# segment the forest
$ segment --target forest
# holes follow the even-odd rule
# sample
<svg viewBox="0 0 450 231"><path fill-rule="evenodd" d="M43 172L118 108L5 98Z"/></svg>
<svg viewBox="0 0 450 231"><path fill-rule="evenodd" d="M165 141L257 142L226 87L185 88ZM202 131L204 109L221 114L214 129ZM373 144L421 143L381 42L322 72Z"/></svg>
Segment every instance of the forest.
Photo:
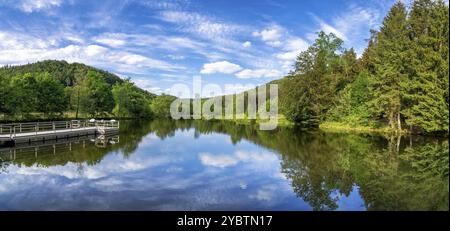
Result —
<svg viewBox="0 0 450 231"><path fill-rule="evenodd" d="M285 77L267 84L278 84L279 93L278 100L281 117L300 127L313 128L320 127L353 130L409 133L448 134L449 126L449 51L448 47L449 37L449 7L443 0L415 0L409 12L404 4L399 1L390 9L379 30L371 30L368 44L360 58L353 48L345 49L343 40L332 33L318 32L316 41L306 50L300 53L291 72ZM249 92L244 92L244 97L247 98Z"/></svg>
<svg viewBox="0 0 450 231"><path fill-rule="evenodd" d="M360 58L353 48L345 49L344 42L333 33L318 32L316 40L309 48L298 55L293 69L288 76L267 84L279 84L279 95L280 113L291 122L299 126L312 128L325 124L337 124L350 127L384 128L390 131L418 133L449 133L449 52L448 48L449 36L449 7L443 0L415 0L409 10L400 0L390 10L378 30L372 30L367 46ZM52 61L48 60L20 66L7 66L0 68L0 120L29 120L43 118L66 118L109 117L131 118L144 117L170 117L169 106L175 97L167 95L158 96L136 87L129 79L122 79L113 74L78 63L69 64L64 61Z"/></svg>
<svg viewBox="0 0 450 231"><path fill-rule="evenodd" d="M156 95L136 87L129 79L122 79L114 74L81 64L77 63L70 64L64 61L47 60L35 63L19 66L7 66L0 68L0 108L1 120L11 121L24 120L67 118L110 117L134 118L158 116L163 112L159 110L161 102L175 99L171 96L159 96L155 101Z"/></svg>
<svg viewBox="0 0 450 231"><path fill-rule="evenodd" d="M282 113L290 120L305 126L317 126L322 123L335 122L352 126L386 127L392 131L407 131L417 133L448 133L449 125L449 51L448 47L449 37L449 8L443 1L415 0L409 13L400 1L393 6L385 18L379 31L373 30L366 49L359 59L353 49L343 49L343 41L334 35L320 32L314 44L298 56L294 69L288 77L272 82L279 84L280 93L279 100Z"/></svg>

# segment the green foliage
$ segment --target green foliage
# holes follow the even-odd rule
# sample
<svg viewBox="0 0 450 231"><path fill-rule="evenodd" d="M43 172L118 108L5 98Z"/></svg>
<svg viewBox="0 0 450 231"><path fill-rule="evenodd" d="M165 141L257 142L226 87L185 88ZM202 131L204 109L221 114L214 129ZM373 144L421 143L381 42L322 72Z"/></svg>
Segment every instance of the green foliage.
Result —
<svg viewBox="0 0 450 231"><path fill-rule="evenodd" d="M449 79L448 69L449 61L449 54L448 46L449 30L448 26L449 20L448 15L449 13L448 8L443 1L417 0L413 5L409 21L410 37L415 38L410 41L408 53L408 60L407 64L409 75L409 81L404 85L408 90L407 99L408 107L404 110L404 114L408 116L406 123L413 127L420 128L428 132L437 131L448 131L449 127L449 106L448 93L449 87L448 83Z"/></svg>
<svg viewBox="0 0 450 231"><path fill-rule="evenodd" d="M335 85L341 82L341 76L336 74L341 67L341 59L338 53L342 51L342 40L338 38L333 34L328 35L323 32L320 32L314 44L298 56L294 71L291 76L280 82L281 86L281 95L280 99L281 109L286 117L304 126L318 126L318 123L323 120L334 100Z"/></svg>
<svg viewBox="0 0 450 231"><path fill-rule="evenodd" d="M112 86L126 82L114 74L81 64L77 63L70 64L64 61L59 61L47 60L36 63L18 66L6 66L0 68L0 113L8 119L13 120L18 119L16 115L26 118L40 114L43 114L44 118L60 116L65 112L74 112L76 119L82 111L83 112L92 116L97 115L107 116L111 112L115 104L112 94ZM149 103L156 95L132 85L127 88L132 93L133 103L130 107L129 116L146 116L150 115L148 107Z"/></svg>
<svg viewBox="0 0 450 231"><path fill-rule="evenodd" d="M87 74L86 79L81 83L80 88L81 93L80 102L80 108L82 111L94 116L98 114L105 114L109 112L113 109L114 105L114 100L112 95L111 88L106 82L100 75L93 71L89 71Z"/></svg>
<svg viewBox="0 0 450 231"><path fill-rule="evenodd" d="M170 106L172 102L176 99L176 97L168 95L163 94L159 96L158 96L151 102L150 106L151 110L155 117L162 118L170 118Z"/></svg>
<svg viewBox="0 0 450 231"><path fill-rule="evenodd" d="M140 92L136 88L133 83L128 80L124 82L113 86L112 93L114 98L115 104L113 111L114 114L120 117L151 117L150 106L150 101Z"/></svg>
<svg viewBox="0 0 450 231"><path fill-rule="evenodd" d="M341 57L341 69L336 73L333 74L337 75L341 75L341 77L337 79L337 83L335 83L336 87L336 91L338 92L343 89L346 85L354 81L355 79L361 71L361 65L353 48L349 49L351 50L346 50Z"/></svg>
<svg viewBox="0 0 450 231"><path fill-rule="evenodd" d="M12 77L18 75L22 75L28 73L42 73L46 72L52 77L58 81L65 86L73 86L75 83L77 78L81 76L85 77L90 70L96 72L103 77L108 84L112 85L118 82L124 81L117 76L108 72L85 65L80 63L76 63L70 64L65 61L46 60L34 63L18 66L8 66L0 68L0 76L8 77Z"/></svg>
<svg viewBox="0 0 450 231"><path fill-rule="evenodd" d="M364 71L359 74L355 81L347 85L340 93L340 98L338 102L336 107L331 110L330 115L328 119L332 121L342 122L348 124L358 126L356 125L368 126L370 122L370 118L369 107L368 103L372 96L371 93L371 79L367 71Z"/></svg>
<svg viewBox="0 0 450 231"><path fill-rule="evenodd" d="M401 2L395 3L384 20L379 32L372 30L368 46L359 60L353 49L342 51L342 41L333 35L327 35L321 32L314 44L298 56L294 69L289 76L277 81L280 86L280 110L290 120L304 126L315 126L326 119L345 123L350 125L377 126L384 124L389 125L391 131L399 131L406 127L413 132L449 132L449 52L448 48L449 36L448 20L449 7L441 0L416 0L409 14Z"/></svg>
<svg viewBox="0 0 450 231"><path fill-rule="evenodd" d="M406 56L405 52L407 44L407 13L405 7L401 2L397 2L391 9L384 21L378 36L377 44L375 48L375 72L373 84L372 83L374 97L371 102L371 108L374 114L386 117L391 129L401 129L401 112L404 98L405 90L401 83L407 81L407 75L404 66Z"/></svg>
<svg viewBox="0 0 450 231"><path fill-rule="evenodd" d="M9 93L8 99L6 102L7 111L14 115L20 114L23 117L36 110L37 102L36 92L37 84L36 80L32 74L28 73L22 76L20 75L13 77L10 81L10 87L11 91Z"/></svg>
<svg viewBox="0 0 450 231"><path fill-rule="evenodd" d="M35 89L36 95L36 102L37 106L36 111L51 115L58 113L60 114L66 110L67 106L67 98L64 90L64 86L59 82L55 79L51 77L48 73L41 73L36 76L37 88Z"/></svg>
<svg viewBox="0 0 450 231"><path fill-rule="evenodd" d="M1 97L1 101L0 106L1 112L13 115L21 115L22 117L26 117L33 112L40 112L52 117L54 114L61 113L67 108L67 100L63 85L54 79L50 77L48 73L41 73L35 74L27 73L23 75L17 75L10 79L2 78Z"/></svg>
<svg viewBox="0 0 450 231"><path fill-rule="evenodd" d="M5 77L1 76L0 77L0 113L5 113L9 112L7 111L8 109L6 103L9 98L10 91L10 87L9 82Z"/></svg>

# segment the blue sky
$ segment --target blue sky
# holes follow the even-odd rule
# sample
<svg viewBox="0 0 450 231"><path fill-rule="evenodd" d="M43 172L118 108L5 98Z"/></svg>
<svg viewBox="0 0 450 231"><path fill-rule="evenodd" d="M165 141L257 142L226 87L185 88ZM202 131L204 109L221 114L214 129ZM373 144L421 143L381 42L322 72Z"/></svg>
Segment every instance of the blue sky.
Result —
<svg viewBox="0 0 450 231"><path fill-rule="evenodd" d="M251 85L257 85L282 77L291 69L296 56L313 42L317 31L333 32L344 40L346 47L354 47L360 55L363 50L371 28L377 29L390 7L396 0L298 0L294 1L278 0L248 0L244 1L218 0L202 1L184 0L143 1L33 0L0 0L0 65L11 64L15 65L47 59L63 59L69 62L80 62L110 71L122 77L130 77L138 86L156 93L164 92L174 84L179 83L192 84L192 76L202 76L202 84L215 83L223 86L227 84L243 84L236 91L242 90Z"/></svg>

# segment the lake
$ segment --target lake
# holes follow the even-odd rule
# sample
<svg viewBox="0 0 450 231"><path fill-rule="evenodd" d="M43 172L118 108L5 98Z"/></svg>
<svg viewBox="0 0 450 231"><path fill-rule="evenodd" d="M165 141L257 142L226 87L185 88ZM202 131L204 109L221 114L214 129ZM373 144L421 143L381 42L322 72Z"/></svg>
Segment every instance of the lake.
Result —
<svg viewBox="0 0 450 231"><path fill-rule="evenodd" d="M449 162L448 139L406 136L400 137L315 131L309 132L293 128L279 128L274 131L260 131L256 125L237 125L231 122L154 120L150 121L122 121L119 134L106 137L80 137L71 139L28 144L12 147L0 147L0 210L449 210Z"/></svg>

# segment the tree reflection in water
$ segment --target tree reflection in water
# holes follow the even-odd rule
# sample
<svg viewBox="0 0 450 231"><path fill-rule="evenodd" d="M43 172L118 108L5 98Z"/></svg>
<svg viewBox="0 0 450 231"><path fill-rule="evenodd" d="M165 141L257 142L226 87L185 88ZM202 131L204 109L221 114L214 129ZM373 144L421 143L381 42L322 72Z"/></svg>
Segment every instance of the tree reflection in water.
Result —
<svg viewBox="0 0 450 231"><path fill-rule="evenodd" d="M187 121L156 120L152 121L121 121L120 142L99 148L87 140L70 141L56 145L59 149L56 156L52 145L27 154L17 149L15 158L10 158L11 150L0 149L0 172L7 172L9 165L24 166L37 166L46 167L58 165L65 165L70 162L91 165L97 164L109 153L122 153L126 157L133 154L146 135L152 133L162 140L174 136L176 131L195 129L195 138L208 134L217 133L229 135L232 143L235 144L244 139L262 147L272 150L280 155L282 173L289 179L294 192L315 210L335 210L339 207L338 202L340 197L348 197L356 186L364 202L365 208L369 210L448 210L449 194L449 148L447 139L420 137L400 137L396 136L386 137L376 135L360 134L330 133L319 131L309 132L291 128L279 128L273 131L261 131L256 124L244 125L237 125L231 122L207 121Z"/></svg>

